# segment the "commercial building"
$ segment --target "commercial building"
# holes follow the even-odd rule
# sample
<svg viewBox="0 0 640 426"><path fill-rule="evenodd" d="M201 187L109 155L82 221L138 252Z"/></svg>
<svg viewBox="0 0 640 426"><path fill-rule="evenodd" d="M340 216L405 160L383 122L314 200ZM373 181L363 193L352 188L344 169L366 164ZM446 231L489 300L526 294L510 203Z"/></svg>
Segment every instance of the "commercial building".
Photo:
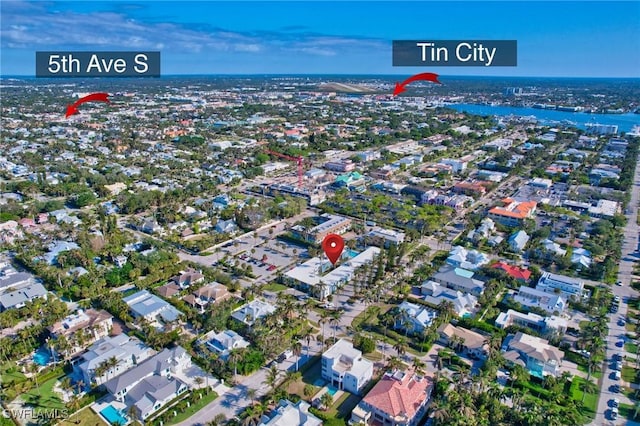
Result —
<svg viewBox="0 0 640 426"><path fill-rule="evenodd" d="M535 201L518 202L510 198L506 198L502 200L503 206L498 206L494 207L489 210L488 217L495 221L504 225L513 227L521 225L525 219L532 218L536 210L537 204Z"/></svg>
<svg viewBox="0 0 640 426"><path fill-rule="evenodd" d="M345 284L351 280L356 270L362 266L373 262L380 253L380 249L376 247L368 247L365 251L346 261L336 268L331 270L326 274L322 275L330 266L329 261L315 257L283 274L282 280L285 284L297 287L301 290L307 292L321 300L334 293L338 287ZM346 257L350 254L346 252Z"/></svg>

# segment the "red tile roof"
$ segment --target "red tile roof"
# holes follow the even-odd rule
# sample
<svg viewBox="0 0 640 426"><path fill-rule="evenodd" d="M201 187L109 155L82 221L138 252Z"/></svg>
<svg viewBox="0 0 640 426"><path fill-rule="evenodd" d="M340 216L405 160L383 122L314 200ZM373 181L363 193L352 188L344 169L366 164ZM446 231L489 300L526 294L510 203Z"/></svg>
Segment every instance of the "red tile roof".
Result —
<svg viewBox="0 0 640 426"><path fill-rule="evenodd" d="M412 370L406 371L401 381L389 375L385 375L373 388L362 401L386 413L392 418L397 416L406 415L409 420L413 418L430 393L429 388L432 384L432 378L425 376L415 376Z"/></svg>
<svg viewBox="0 0 640 426"><path fill-rule="evenodd" d="M531 271L525 268L521 268L517 266L508 264L504 262L498 262L492 265L493 268L499 268L505 271L509 275L516 279L525 280L525 281L529 279L531 275Z"/></svg>
<svg viewBox="0 0 640 426"><path fill-rule="evenodd" d="M537 206L536 201L517 202L510 198L506 198L501 201L506 206L502 207L494 207L488 211L491 214L508 217L519 219L524 219L530 216Z"/></svg>

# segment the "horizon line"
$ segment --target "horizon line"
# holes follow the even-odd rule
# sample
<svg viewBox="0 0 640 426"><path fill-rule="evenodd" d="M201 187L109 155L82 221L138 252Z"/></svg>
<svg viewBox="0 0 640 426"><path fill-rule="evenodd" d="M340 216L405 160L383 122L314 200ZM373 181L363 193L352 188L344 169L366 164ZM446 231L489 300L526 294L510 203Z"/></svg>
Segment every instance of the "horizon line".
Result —
<svg viewBox="0 0 640 426"><path fill-rule="evenodd" d="M302 76L313 77L336 76L383 77L395 77L403 75L412 75L416 73L399 73L395 74L383 73L374 74L354 73L307 73L303 72L295 73L215 73L205 74L201 73L189 74L164 74L158 77L106 76L101 77L89 76L45 77L37 77L32 74L10 74L4 75L0 73L0 79L5 78L25 78L47 80L101 79L160 79L170 77L225 77L244 76L264 77L273 76L294 76L298 77ZM471 78L512 78L516 79L520 78L533 79L537 78L548 79L627 79L640 80L640 76L617 76L613 77L595 76L524 76L502 75L450 75L437 73L440 77Z"/></svg>

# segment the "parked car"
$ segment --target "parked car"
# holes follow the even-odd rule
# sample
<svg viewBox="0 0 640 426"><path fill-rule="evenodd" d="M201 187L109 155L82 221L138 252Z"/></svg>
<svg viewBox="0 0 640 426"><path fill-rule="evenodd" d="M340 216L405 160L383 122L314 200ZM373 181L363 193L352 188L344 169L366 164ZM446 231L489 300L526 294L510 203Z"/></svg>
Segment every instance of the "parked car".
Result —
<svg viewBox="0 0 640 426"><path fill-rule="evenodd" d="M620 391L620 386L619 384L615 384L610 387L611 392L615 393L619 393Z"/></svg>
<svg viewBox="0 0 640 426"><path fill-rule="evenodd" d="M625 343L625 341L623 340L619 340L616 342L616 346L619 347L623 347Z"/></svg>
<svg viewBox="0 0 640 426"><path fill-rule="evenodd" d="M622 318L618 320L618 325L621 326L625 326L626 322L627 321L623 318Z"/></svg>
<svg viewBox="0 0 640 426"><path fill-rule="evenodd" d="M618 408L612 408L610 411L610 416L611 420L616 420L618 417Z"/></svg>
<svg viewBox="0 0 640 426"><path fill-rule="evenodd" d="M612 379L618 381L621 379L621 375L620 371L614 371L612 375Z"/></svg>
<svg viewBox="0 0 640 426"><path fill-rule="evenodd" d="M616 285L618 286L622 286L622 281L618 281L620 280L616 281Z"/></svg>
<svg viewBox="0 0 640 426"><path fill-rule="evenodd" d="M622 363L619 361L615 362L615 363L613 367L613 369L617 371L621 371L622 369Z"/></svg>
<svg viewBox="0 0 640 426"><path fill-rule="evenodd" d="M609 405L616 408L619 407L619 400L616 398L614 398L609 401Z"/></svg>

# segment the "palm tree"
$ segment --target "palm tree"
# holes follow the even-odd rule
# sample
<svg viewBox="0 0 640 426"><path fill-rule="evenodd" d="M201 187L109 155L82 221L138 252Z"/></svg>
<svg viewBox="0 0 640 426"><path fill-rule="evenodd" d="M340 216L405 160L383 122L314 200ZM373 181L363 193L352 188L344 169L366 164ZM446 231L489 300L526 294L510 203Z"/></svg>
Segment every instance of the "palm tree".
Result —
<svg viewBox="0 0 640 426"><path fill-rule="evenodd" d="M445 401L438 399L433 402L431 406L432 414L434 421L434 425L446 424L446 421L451 417L449 412L448 407Z"/></svg>
<svg viewBox="0 0 640 426"><path fill-rule="evenodd" d="M196 378L195 376L194 382L197 387L200 387L204 381L204 379L202 377L198 376Z"/></svg>
<svg viewBox="0 0 640 426"><path fill-rule="evenodd" d="M585 380L580 382L579 387L580 389L583 393L581 401L582 405L583 404L587 393L594 393L596 392L598 388L597 387L594 383L589 380Z"/></svg>
<svg viewBox="0 0 640 426"><path fill-rule="evenodd" d="M76 423L77 424L81 422L78 420L78 413L81 407L81 403L80 402L81 398L78 396L73 396L71 400L69 404L70 404L70 408L72 409L76 416L75 424Z"/></svg>
<svg viewBox="0 0 640 426"><path fill-rule="evenodd" d="M326 392L321 396L320 400L321 404L325 407L325 410L329 410L333 404L333 397L327 392Z"/></svg>
<svg viewBox="0 0 640 426"><path fill-rule="evenodd" d="M278 377L279 375L279 371L276 366L272 366L268 371L267 376L265 379L264 383L268 385L269 387L274 388L277 382Z"/></svg>
<svg viewBox="0 0 640 426"><path fill-rule="evenodd" d="M34 362L32 362L29 366L29 370L32 374L32 377L34 381L39 394L40 394L40 390L38 380L38 376L39 366Z"/></svg>
<svg viewBox="0 0 640 426"><path fill-rule="evenodd" d="M315 340L315 336L311 327L307 328L303 335L300 337L305 340L306 340L307 345L306 347L307 357L309 357L309 353L310 345L311 340Z"/></svg>
<svg viewBox="0 0 640 426"><path fill-rule="evenodd" d="M403 339L399 339L394 346L394 348L397 352L399 357L406 353L407 345L406 341Z"/></svg>
<svg viewBox="0 0 640 426"><path fill-rule="evenodd" d="M255 404L256 394L257 396L257 390L253 388L248 388L246 392L246 396L252 401L252 405Z"/></svg>
<svg viewBox="0 0 640 426"><path fill-rule="evenodd" d="M138 413L135 405L131 405L127 411L127 414L131 421L134 425L138 424Z"/></svg>
<svg viewBox="0 0 640 426"><path fill-rule="evenodd" d="M426 363L416 356L416 357L413 358L413 363L412 365L417 374L423 374L424 372L424 368L426 367Z"/></svg>
<svg viewBox="0 0 640 426"><path fill-rule="evenodd" d="M298 366L300 355L302 352L302 345L300 341L296 341L293 345L292 347L292 351L293 353L296 357L296 366L295 370L297 373L298 369Z"/></svg>
<svg viewBox="0 0 640 426"><path fill-rule="evenodd" d="M228 358L229 362L234 364L234 383L237 379L237 369L238 361L241 360L241 355L239 349L231 349L230 353Z"/></svg>

